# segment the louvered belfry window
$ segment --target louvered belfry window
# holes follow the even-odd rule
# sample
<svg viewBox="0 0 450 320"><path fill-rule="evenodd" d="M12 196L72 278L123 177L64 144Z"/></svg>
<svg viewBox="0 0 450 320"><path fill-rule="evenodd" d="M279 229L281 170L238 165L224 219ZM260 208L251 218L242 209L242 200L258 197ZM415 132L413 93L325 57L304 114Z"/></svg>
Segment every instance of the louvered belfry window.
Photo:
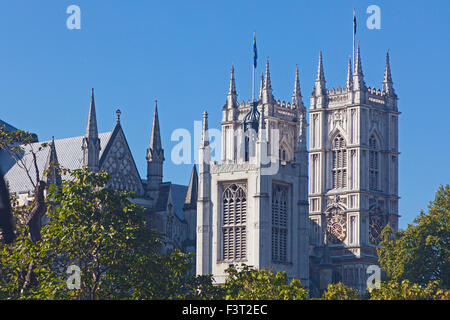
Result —
<svg viewBox="0 0 450 320"><path fill-rule="evenodd" d="M245 260L247 256L247 236L246 232L247 214L247 204L246 185L242 183L235 183L224 186L222 209L223 214L222 219L222 240L223 248L222 252L223 256L223 260L231 261L240 260Z"/></svg>
<svg viewBox="0 0 450 320"><path fill-rule="evenodd" d="M287 255L288 247L287 249L288 239L288 187L276 184L274 184L272 188L272 250L272 260L276 262L287 262Z"/></svg>
<svg viewBox="0 0 450 320"><path fill-rule="evenodd" d="M347 156L346 143L344 138L339 134L334 138L332 148L332 169L333 189L344 188L347 186Z"/></svg>
<svg viewBox="0 0 450 320"><path fill-rule="evenodd" d="M378 159L379 157L378 152L377 141L374 136L371 136L369 140L369 145L370 149L369 156L369 188L372 190L377 190L378 188Z"/></svg>

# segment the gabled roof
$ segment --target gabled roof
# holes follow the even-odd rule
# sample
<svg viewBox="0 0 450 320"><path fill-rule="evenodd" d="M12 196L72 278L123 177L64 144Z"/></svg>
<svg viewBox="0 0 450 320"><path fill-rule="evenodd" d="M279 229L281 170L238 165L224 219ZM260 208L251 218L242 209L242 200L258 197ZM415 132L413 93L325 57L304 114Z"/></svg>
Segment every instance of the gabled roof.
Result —
<svg viewBox="0 0 450 320"><path fill-rule="evenodd" d="M75 137L55 140L55 148L60 166L72 170L82 168L83 164L83 152L81 148L82 144L83 136ZM5 180L7 181L10 193L21 193L33 191L33 187L24 169L16 163L5 173ZM25 152L22 161L29 170L31 177L35 178L35 171L32 160L31 150L38 150L43 142L37 142L25 147ZM41 179L42 179L44 168L50 152L50 145L37 152L37 164ZM99 134L100 143L101 147L100 158L111 137L112 132L107 132L105 133ZM45 141L50 144L51 141ZM68 177L62 176L63 179Z"/></svg>

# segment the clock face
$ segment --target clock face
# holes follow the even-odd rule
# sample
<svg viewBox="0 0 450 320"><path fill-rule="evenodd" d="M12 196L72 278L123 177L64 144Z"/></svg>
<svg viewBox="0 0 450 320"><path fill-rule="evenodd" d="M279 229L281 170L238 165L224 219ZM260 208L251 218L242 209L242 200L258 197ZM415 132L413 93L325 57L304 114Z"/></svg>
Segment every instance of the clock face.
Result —
<svg viewBox="0 0 450 320"><path fill-rule="evenodd" d="M374 244L378 245L381 239L382 225L382 218L379 216L370 216L369 231L370 229L369 235L369 239L372 244Z"/></svg>
<svg viewBox="0 0 450 320"><path fill-rule="evenodd" d="M327 222L327 227L328 239L331 243L336 244L340 243L344 241L346 237L346 226L345 215L338 212L333 212L329 218Z"/></svg>

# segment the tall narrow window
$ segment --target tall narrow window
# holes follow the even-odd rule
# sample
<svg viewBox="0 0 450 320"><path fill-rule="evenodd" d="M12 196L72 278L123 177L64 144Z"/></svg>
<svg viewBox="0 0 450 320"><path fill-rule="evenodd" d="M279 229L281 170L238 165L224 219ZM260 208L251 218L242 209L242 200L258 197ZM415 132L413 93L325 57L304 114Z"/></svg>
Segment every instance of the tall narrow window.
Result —
<svg viewBox="0 0 450 320"><path fill-rule="evenodd" d="M288 187L274 184L272 188L272 260L278 262L287 262L287 258L288 230Z"/></svg>
<svg viewBox="0 0 450 320"><path fill-rule="evenodd" d="M357 243L356 238L357 240L357 229L356 220L356 216L350 216L350 244L355 244Z"/></svg>
<svg viewBox="0 0 450 320"><path fill-rule="evenodd" d="M223 194L222 213L223 211L222 222L222 248L223 260L245 260L246 258L247 246L246 225L247 219L246 215L247 211L246 190L246 186L242 184L232 184L225 187Z"/></svg>
<svg viewBox="0 0 450 320"><path fill-rule="evenodd" d="M347 187L347 155L346 144L345 140L341 135L337 135L333 141L332 148L332 171L333 187L334 189L343 188Z"/></svg>
<svg viewBox="0 0 450 320"><path fill-rule="evenodd" d="M379 153L377 143L377 141L373 135L372 135L369 140L370 153L369 154L369 188L372 190L378 190L378 186L379 164Z"/></svg>

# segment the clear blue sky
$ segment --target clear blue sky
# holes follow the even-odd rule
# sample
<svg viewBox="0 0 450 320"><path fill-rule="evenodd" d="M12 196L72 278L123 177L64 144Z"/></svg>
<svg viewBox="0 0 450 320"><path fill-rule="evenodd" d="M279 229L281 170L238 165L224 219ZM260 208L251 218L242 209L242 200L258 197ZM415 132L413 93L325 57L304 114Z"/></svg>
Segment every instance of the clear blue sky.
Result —
<svg viewBox="0 0 450 320"><path fill-rule="evenodd" d="M140 0L126 1L48 0L44 1L2 0L0 4L0 118L19 128L36 132L41 140L84 135L91 88L95 87L98 124L100 132L111 131L115 122L115 109L122 109L122 124L142 177L146 174L145 154L149 139L155 99L159 100L159 114L166 157L165 180L187 185L191 165L177 166L170 162L170 152L175 143L170 140L172 130L183 127L193 132L193 121L201 120L202 110L209 110L211 127L218 127L227 90L230 66L234 61L239 99L249 99L251 88L251 43L253 30L257 31L259 62L258 75L266 57L270 56L272 83L276 99L289 100L293 87L295 65L299 64L302 92L307 106L316 73L318 53L322 48L327 85L331 87L344 86L348 58L352 49L352 10L356 7L358 18L358 34L366 83L370 86L381 87L386 51L390 51L393 80L399 98L400 120L400 226L405 227L433 197L438 185L450 182L450 144L448 138L450 114L449 92L450 56L450 2L446 0L436 1L379 1L346 0L312 1L148 1ZM81 30L67 30L66 25L66 9L71 3L81 7ZM373 3L381 8L381 30L366 29L367 7Z"/></svg>

